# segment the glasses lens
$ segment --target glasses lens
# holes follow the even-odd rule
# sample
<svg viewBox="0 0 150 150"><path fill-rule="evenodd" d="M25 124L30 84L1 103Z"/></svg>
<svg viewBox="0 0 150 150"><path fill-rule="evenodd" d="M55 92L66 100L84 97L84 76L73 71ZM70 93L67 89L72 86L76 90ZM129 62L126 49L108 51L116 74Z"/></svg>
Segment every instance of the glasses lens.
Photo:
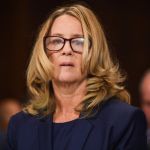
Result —
<svg viewBox="0 0 150 150"><path fill-rule="evenodd" d="M46 37L45 44L47 49L50 50L59 50L63 47L64 43L64 39L63 39L59 37Z"/></svg>
<svg viewBox="0 0 150 150"><path fill-rule="evenodd" d="M72 47L74 51L82 52L83 51L84 43L84 38L74 38L76 39L72 39L71 44Z"/></svg>

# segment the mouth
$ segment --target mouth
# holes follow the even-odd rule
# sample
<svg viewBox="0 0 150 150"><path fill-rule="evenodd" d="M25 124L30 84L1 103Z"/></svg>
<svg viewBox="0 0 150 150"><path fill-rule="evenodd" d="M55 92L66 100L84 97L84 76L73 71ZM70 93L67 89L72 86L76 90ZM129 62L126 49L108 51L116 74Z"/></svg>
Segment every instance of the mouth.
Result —
<svg viewBox="0 0 150 150"><path fill-rule="evenodd" d="M64 62L60 64L60 66L67 67L74 67L74 64L70 62Z"/></svg>

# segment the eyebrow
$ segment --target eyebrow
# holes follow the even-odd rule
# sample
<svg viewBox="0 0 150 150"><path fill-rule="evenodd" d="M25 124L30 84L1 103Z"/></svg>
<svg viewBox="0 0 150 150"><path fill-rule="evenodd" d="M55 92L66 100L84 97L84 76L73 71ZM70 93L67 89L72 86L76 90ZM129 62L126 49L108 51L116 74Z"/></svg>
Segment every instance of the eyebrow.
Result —
<svg viewBox="0 0 150 150"><path fill-rule="evenodd" d="M71 34L71 37L84 37L84 35L80 34ZM55 33L50 36L57 36L64 37L64 34L56 33Z"/></svg>

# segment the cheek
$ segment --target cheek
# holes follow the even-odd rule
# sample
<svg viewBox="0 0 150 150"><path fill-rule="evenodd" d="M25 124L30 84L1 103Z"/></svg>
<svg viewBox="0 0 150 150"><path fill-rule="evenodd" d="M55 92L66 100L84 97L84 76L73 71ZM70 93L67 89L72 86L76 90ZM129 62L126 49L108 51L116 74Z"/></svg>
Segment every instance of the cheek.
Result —
<svg viewBox="0 0 150 150"><path fill-rule="evenodd" d="M54 53L52 51L46 51L47 56L49 57Z"/></svg>
<svg viewBox="0 0 150 150"><path fill-rule="evenodd" d="M56 63L54 62L58 59L56 59L57 57L57 53L52 51L48 52L47 51L47 55L49 59L52 63Z"/></svg>
<svg viewBox="0 0 150 150"><path fill-rule="evenodd" d="M82 60L81 55L77 60L76 58L77 62L76 60L76 66L81 69L82 64Z"/></svg>

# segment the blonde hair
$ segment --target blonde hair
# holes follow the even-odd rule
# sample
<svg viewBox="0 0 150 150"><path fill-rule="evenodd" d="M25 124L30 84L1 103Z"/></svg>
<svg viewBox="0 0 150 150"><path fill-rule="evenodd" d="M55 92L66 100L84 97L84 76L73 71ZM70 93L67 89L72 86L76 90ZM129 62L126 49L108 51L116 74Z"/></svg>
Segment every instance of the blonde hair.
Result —
<svg viewBox="0 0 150 150"><path fill-rule="evenodd" d="M96 106L98 106L103 102L107 100L111 97L115 96L127 102L131 101L130 100L128 92L124 88L123 83L125 78L120 72L118 63L115 64L110 56L108 45L102 27L100 23L93 12L87 7L83 5L79 4L74 4L69 6L65 6L58 8L51 14L43 25L42 24L41 30L38 36L34 47L29 65L27 71L27 84L30 94L31 98L30 102L24 109L24 111L34 115L42 114L43 116L54 113L56 105L54 99L52 83L51 84L52 69L53 67L44 50L43 42L43 38L48 34L55 19L60 16L65 14L73 16L78 19L81 23L83 29L83 33L86 41L84 47L82 63L82 70L87 70L87 92L83 100L75 110L80 112L84 114L83 117L89 117ZM91 49L89 49L89 38L92 44Z"/></svg>

